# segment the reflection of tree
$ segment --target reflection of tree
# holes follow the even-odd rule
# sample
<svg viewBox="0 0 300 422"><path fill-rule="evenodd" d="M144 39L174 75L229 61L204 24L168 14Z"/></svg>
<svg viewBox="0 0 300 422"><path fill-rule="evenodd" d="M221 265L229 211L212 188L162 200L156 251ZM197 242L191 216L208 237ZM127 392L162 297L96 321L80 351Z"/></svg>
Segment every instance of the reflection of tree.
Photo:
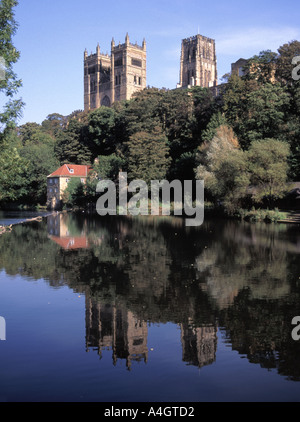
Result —
<svg viewBox="0 0 300 422"><path fill-rule="evenodd" d="M200 254L196 261L196 265L200 275L205 275L205 288L214 299L220 309L230 306L241 289L248 287L253 298L279 298L290 293L290 286L287 279L288 269L287 251L297 249L291 243L285 242L280 238L280 232L276 234L268 225L237 224L229 221L224 227L219 241L215 241Z"/></svg>
<svg viewBox="0 0 300 422"><path fill-rule="evenodd" d="M252 299L249 288L241 291L235 299L233 305L229 308L220 313L220 324L225 327L226 333L232 344L232 348L242 354L246 354L250 362L260 364L261 367L270 369L276 368L279 373L291 379L300 380L300 367L298 363L298 359L300 351L300 343L291 339L291 332L292 328L291 323L292 318L299 313L299 292L288 301L283 297L276 300Z"/></svg>

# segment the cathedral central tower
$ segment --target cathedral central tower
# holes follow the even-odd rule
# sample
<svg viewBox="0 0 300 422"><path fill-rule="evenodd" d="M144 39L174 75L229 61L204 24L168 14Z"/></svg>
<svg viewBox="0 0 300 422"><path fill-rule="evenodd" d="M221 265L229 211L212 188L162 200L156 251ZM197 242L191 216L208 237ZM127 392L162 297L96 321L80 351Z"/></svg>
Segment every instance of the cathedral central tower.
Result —
<svg viewBox="0 0 300 422"><path fill-rule="evenodd" d="M204 88L217 87L217 65L215 41L213 39L205 37L201 35L196 35L182 40L180 67L180 81L177 87L180 88L186 88L190 86L199 86Z"/></svg>

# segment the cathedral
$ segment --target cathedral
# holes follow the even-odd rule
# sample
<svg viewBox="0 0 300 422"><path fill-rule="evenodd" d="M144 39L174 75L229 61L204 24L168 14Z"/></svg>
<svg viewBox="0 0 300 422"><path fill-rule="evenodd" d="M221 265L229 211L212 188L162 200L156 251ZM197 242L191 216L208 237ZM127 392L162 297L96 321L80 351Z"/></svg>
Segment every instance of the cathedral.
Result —
<svg viewBox="0 0 300 422"><path fill-rule="evenodd" d="M134 93L142 90L146 88L146 42L144 38L142 46L130 43L128 33L125 38L125 43L116 45L113 38L111 45L111 54L102 54L98 43L95 54L88 55L87 49L84 53L84 110L87 111L104 106L110 107L114 102L131 99ZM197 35L183 40L182 39L180 65L180 80L176 88L187 88L193 86L198 86L208 88L217 88L217 65L215 41L201 35Z"/></svg>

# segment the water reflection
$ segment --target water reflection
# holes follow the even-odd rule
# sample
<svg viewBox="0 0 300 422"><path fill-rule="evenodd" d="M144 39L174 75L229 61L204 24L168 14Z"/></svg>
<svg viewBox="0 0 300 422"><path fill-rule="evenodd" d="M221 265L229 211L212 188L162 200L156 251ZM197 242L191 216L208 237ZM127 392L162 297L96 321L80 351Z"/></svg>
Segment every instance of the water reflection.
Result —
<svg viewBox="0 0 300 422"><path fill-rule="evenodd" d="M143 361L147 364L148 354L147 340L148 334L148 327L146 322L138 319L132 312L127 310L124 306L118 306L110 304L103 304L94 300L87 295L86 298L86 347L88 352L91 348L97 351L101 358L103 350L113 350L112 358L114 366L118 359L125 359L127 368L130 369L133 361Z"/></svg>
<svg viewBox="0 0 300 422"><path fill-rule="evenodd" d="M199 367L212 364L216 360L218 330L222 330L232 348L248 358L249 362L258 364L263 368L276 368L278 373L293 380L300 380L299 343L291 339L291 319L300 313L299 299L300 287L300 232L298 226L274 225L239 223L231 221L207 221L199 228L185 228L183 220L170 218L103 218L81 214L60 213L49 216L41 223L32 223L15 227L12 233L3 235L0 239L0 266L9 274L20 274L29 279L46 279L52 287L67 285L75 291L85 294L86 304L86 351L95 351L101 356L104 350L111 350L113 363L125 359L128 370L135 361L148 363L148 327L152 324L172 322L179 326L182 349L182 362Z"/></svg>

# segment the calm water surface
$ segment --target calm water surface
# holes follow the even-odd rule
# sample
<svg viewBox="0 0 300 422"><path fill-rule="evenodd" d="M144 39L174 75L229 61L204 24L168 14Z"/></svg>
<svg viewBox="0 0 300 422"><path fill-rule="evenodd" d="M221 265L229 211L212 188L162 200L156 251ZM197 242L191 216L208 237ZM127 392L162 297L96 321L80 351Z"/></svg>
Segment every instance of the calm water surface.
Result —
<svg viewBox="0 0 300 422"><path fill-rule="evenodd" d="M0 401L97 401L102 402L147 401L195 402L208 401L300 401L300 341L292 340L292 318L300 313L300 228L296 225L271 225L207 220L200 228L185 228L183 220L170 218L105 218L71 214L53 214L42 221L16 225L11 232L0 236L0 315L7 323L0 344Z"/></svg>

